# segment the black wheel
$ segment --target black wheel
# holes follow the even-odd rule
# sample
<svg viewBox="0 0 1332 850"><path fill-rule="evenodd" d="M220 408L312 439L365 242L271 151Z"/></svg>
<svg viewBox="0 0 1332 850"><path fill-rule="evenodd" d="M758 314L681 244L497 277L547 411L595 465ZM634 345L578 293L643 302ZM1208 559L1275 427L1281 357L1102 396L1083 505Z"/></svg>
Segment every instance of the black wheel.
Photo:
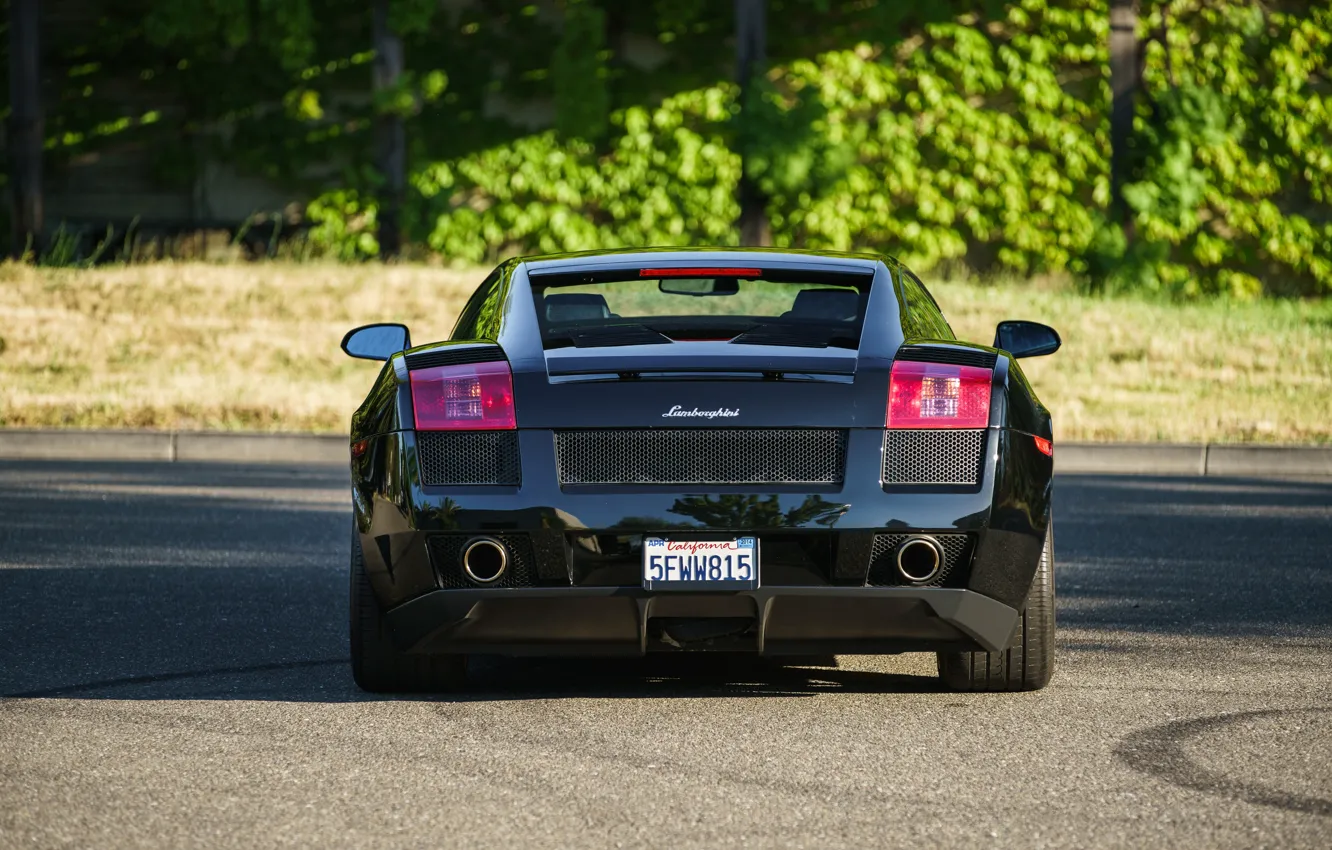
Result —
<svg viewBox="0 0 1332 850"><path fill-rule="evenodd" d="M938 671L945 687L953 691L994 692L1039 690L1047 685L1054 671L1055 621L1055 605L1053 535L1052 526L1047 532L1045 544L1029 596L1020 615L1018 630L1011 648L998 652L937 652Z"/></svg>
<svg viewBox="0 0 1332 850"><path fill-rule="evenodd" d="M353 678L358 687L369 692L404 692L427 693L452 691L462 687L466 680L466 655L417 655L400 652L395 646L366 573L359 536L353 531L350 564L350 646Z"/></svg>

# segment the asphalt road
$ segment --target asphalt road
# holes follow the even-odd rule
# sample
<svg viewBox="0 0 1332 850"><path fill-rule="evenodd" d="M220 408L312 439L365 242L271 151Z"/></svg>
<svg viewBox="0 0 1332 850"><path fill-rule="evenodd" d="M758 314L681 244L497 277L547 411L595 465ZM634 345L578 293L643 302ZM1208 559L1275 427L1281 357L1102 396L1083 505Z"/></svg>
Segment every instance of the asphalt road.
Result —
<svg viewBox="0 0 1332 850"><path fill-rule="evenodd" d="M1050 689L1029 695L956 695L938 691L931 657L837 658L807 668L677 657L639 661L487 661L466 698L379 699L355 691L346 664L345 607L348 506L341 469L13 462L0 464L0 718L0 847L520 846L567 847L1332 847L1332 481L1062 476L1057 485L1060 665Z"/></svg>

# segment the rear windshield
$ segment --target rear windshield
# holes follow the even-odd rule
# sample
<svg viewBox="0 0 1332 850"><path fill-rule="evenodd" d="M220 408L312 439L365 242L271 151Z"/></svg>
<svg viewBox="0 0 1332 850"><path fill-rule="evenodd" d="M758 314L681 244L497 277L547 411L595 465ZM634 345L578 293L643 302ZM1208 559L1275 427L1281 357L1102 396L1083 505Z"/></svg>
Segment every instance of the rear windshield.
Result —
<svg viewBox="0 0 1332 850"><path fill-rule="evenodd" d="M872 275L753 270L752 276L737 274L703 274L695 270L669 270L655 275L652 270L630 270L596 275L534 275L531 280L545 347L662 344L708 341L743 344L857 348Z"/></svg>

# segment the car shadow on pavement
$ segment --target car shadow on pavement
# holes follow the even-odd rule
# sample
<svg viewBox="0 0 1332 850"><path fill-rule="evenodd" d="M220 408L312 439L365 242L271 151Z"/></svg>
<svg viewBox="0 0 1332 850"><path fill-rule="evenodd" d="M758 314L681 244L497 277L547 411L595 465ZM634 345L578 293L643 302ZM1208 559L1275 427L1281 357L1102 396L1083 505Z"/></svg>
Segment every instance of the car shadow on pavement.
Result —
<svg viewBox="0 0 1332 850"><path fill-rule="evenodd" d="M456 693L416 694L368 694L357 689L351 679L349 662L343 659L280 662L119 677L2 694L5 699L205 700L344 703L374 701L460 702L584 698L650 698L785 697L835 693L939 693L942 689L936 676L839 668L836 658L826 657L777 659L699 654L631 658L540 659L483 657L473 658L467 687Z"/></svg>
<svg viewBox="0 0 1332 850"><path fill-rule="evenodd" d="M557 697L669 697L799 696L827 693L939 693L942 689L937 676L910 672L858 669L841 666L835 657L787 658L761 658L750 656L685 653L622 659L479 659L472 668L470 699Z"/></svg>
<svg viewBox="0 0 1332 850"><path fill-rule="evenodd" d="M326 468L292 469L176 464L5 463L0 471L0 696L92 699L233 699L342 702L375 699L354 689L347 664L347 531L350 515L344 470ZM1056 554L1060 625L1081 631L1074 652L1120 645L1110 638L1132 633L1284 637L1324 641L1332 637L1332 482L1189 477L1060 476L1056 483ZM938 693L929 657L904 665L815 666L692 654L617 660L482 659L466 699L625 697L791 696L838 692Z"/></svg>

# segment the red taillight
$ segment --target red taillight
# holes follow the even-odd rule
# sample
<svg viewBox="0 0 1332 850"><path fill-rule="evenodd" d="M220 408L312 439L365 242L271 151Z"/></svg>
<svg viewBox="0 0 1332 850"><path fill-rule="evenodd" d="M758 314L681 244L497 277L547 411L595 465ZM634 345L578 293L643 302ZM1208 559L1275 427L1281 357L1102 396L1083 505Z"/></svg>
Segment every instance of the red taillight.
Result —
<svg viewBox="0 0 1332 850"><path fill-rule="evenodd" d="M947 364L899 361L892 366L886 424L888 428L915 429L944 428L984 428L988 426L992 370L977 367Z"/></svg>
<svg viewBox="0 0 1332 850"><path fill-rule="evenodd" d="M1043 438L1038 436L1033 436L1036 448L1043 454L1052 458L1053 450L1052 441Z"/></svg>
<svg viewBox="0 0 1332 850"><path fill-rule="evenodd" d="M506 361L462 365L448 365L412 371L410 377L415 426L419 430L496 430L516 428L516 421L511 371Z"/></svg>
<svg viewBox="0 0 1332 850"><path fill-rule="evenodd" d="M733 276L751 278L762 275L762 270L757 268L717 267L700 267L698 268L670 268L640 269L640 278L686 277L691 278L714 277L720 276L727 277Z"/></svg>

